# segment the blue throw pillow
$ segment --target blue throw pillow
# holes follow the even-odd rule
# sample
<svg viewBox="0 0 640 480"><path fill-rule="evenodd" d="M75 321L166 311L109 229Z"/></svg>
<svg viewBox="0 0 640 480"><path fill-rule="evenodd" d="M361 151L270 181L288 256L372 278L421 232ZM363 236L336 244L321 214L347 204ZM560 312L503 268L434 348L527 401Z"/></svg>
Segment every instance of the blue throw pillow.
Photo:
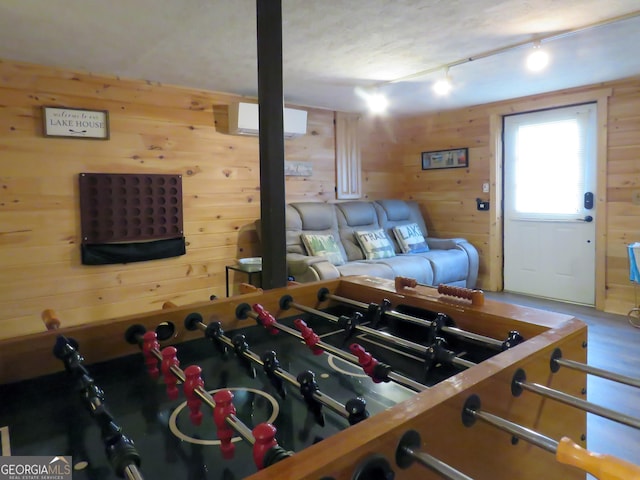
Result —
<svg viewBox="0 0 640 480"><path fill-rule="evenodd" d="M397 226L393 228L393 232L402 252L405 253L420 253L429 251L429 248L425 240L421 230L417 223L413 223L407 225Z"/></svg>

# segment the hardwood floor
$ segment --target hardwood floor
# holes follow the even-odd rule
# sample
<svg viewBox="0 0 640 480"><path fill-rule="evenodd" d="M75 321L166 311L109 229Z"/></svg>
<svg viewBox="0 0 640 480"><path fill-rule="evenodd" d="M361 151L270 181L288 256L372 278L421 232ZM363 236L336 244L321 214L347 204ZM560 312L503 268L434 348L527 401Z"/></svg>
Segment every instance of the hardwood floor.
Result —
<svg viewBox="0 0 640 480"><path fill-rule="evenodd" d="M640 328L634 328L625 316L609 314L597 311L593 308L508 293L485 292L486 297L490 299L569 314L588 324L588 364L597 367L635 378L640 378ZM587 414L587 448L594 452L613 455L640 466L640 430L591 414ZM640 389L594 376L588 374L587 387L587 400L596 404L636 418L640 419Z"/></svg>

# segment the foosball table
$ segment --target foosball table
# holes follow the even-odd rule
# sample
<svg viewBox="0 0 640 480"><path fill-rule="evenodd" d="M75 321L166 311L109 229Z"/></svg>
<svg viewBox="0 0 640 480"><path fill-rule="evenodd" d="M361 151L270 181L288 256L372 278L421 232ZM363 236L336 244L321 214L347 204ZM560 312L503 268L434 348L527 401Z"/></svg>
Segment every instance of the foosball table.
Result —
<svg viewBox="0 0 640 480"><path fill-rule="evenodd" d="M48 330L35 335L0 341L0 435L2 455L67 455L73 458L74 479L301 479L326 480L459 479L585 479L587 471L601 479L640 479L640 468L626 461L585 451L587 411L639 429L640 421L586 402L586 373L601 374L638 387L638 380L595 371L586 364L587 328L582 321L567 315L485 300L480 291L449 287L432 288L401 278L392 281L369 277L347 277L332 281L300 284L183 306L168 304L156 311L67 328L52 310L42 313Z"/></svg>

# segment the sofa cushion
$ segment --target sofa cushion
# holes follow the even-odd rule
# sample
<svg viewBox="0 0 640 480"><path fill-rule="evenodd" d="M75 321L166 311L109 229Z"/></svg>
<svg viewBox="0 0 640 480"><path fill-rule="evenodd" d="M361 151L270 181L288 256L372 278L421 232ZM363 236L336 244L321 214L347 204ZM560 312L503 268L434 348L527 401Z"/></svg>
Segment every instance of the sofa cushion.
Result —
<svg viewBox="0 0 640 480"><path fill-rule="evenodd" d="M357 275L367 275L391 280L395 278L396 274L394 270L388 265L381 263L371 263L368 261L355 261L353 262L348 262L344 265L336 267L342 276Z"/></svg>
<svg viewBox="0 0 640 480"><path fill-rule="evenodd" d="M425 252L429 250L421 230L417 223L412 223L405 225L397 226L392 229L401 251L406 254Z"/></svg>
<svg viewBox="0 0 640 480"><path fill-rule="evenodd" d="M334 205L330 204L317 202L302 202L292 204L290 205L298 211L302 222L301 226L303 230L311 230L316 231L329 230L333 230L337 229L337 224Z"/></svg>
<svg viewBox="0 0 640 480"><path fill-rule="evenodd" d="M394 276L400 276L414 278L417 282L425 284L433 285L434 274L430 263L428 259L421 256L421 254L401 254L393 257L382 259L367 261L372 267L372 263L385 265L393 270Z"/></svg>
<svg viewBox="0 0 640 480"><path fill-rule="evenodd" d="M412 257L419 256L426 258L430 262L433 273L433 285L444 284L454 284L459 281L467 279L469 275L469 263L467 253L461 249L451 249L447 250L431 250L427 252L411 255Z"/></svg>
<svg viewBox="0 0 640 480"><path fill-rule="evenodd" d="M410 215L411 213L406 201L400 200L390 199L392 200L379 200L375 202L382 206L386 214L388 220L393 222L406 221L410 220Z"/></svg>
<svg viewBox="0 0 640 480"><path fill-rule="evenodd" d="M367 260L386 258L395 256L395 253L393 245L382 228L377 230L359 231L353 232L362 249Z"/></svg>
<svg viewBox="0 0 640 480"><path fill-rule="evenodd" d="M393 241L396 253L401 253L402 251L393 233L392 229L397 226L405 225L415 223L419 226L424 238L426 239L428 232L418 204L413 201L391 200L379 200L374 202L374 206L376 210L380 227L384 229L389 237L393 239Z"/></svg>
<svg viewBox="0 0 640 480"><path fill-rule="evenodd" d="M361 201L349 201L335 204L336 208L337 218L340 240L347 256L347 261L365 260L363 251L354 234L355 231L375 230L380 228L375 208L371 202Z"/></svg>
<svg viewBox="0 0 640 480"><path fill-rule="evenodd" d="M301 237L309 255L326 257L329 262L336 266L343 265L345 261L338 244L332 234L302 234Z"/></svg>
<svg viewBox="0 0 640 480"><path fill-rule="evenodd" d="M314 202L299 202L287 205L286 214L286 229L287 253L301 253L305 254L308 251L303 243L301 234L331 234L338 245L343 261L348 258L341 242L338 227L336 210L333 204Z"/></svg>

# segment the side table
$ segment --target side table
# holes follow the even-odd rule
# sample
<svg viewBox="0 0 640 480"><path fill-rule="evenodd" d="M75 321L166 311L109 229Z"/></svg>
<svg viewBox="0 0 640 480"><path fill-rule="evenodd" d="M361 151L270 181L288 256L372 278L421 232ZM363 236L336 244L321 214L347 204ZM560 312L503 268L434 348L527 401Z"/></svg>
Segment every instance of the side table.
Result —
<svg viewBox="0 0 640 480"><path fill-rule="evenodd" d="M253 277L258 276L261 282L262 264L236 264L232 265L225 265L226 291L226 296L229 297L230 286L229 285L229 271L232 270L238 272L242 272L248 276L248 283L255 286L260 286L253 283Z"/></svg>

